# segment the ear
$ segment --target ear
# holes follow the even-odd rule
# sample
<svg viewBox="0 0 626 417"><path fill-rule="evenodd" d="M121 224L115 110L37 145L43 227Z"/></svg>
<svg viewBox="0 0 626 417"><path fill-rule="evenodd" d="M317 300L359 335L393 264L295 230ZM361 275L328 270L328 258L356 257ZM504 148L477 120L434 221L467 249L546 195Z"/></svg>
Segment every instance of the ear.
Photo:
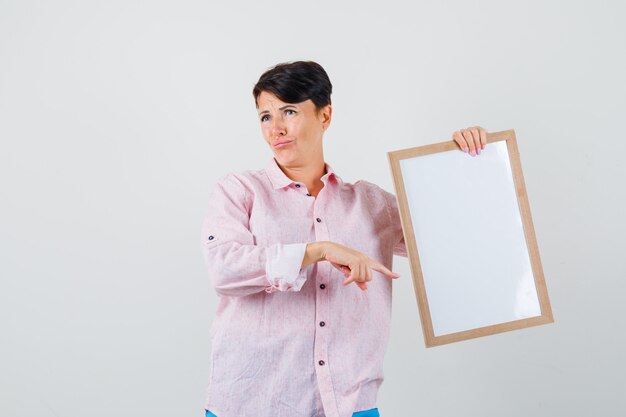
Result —
<svg viewBox="0 0 626 417"><path fill-rule="evenodd" d="M320 110L322 125L323 130L326 130L330 124L332 117L332 105L328 104Z"/></svg>

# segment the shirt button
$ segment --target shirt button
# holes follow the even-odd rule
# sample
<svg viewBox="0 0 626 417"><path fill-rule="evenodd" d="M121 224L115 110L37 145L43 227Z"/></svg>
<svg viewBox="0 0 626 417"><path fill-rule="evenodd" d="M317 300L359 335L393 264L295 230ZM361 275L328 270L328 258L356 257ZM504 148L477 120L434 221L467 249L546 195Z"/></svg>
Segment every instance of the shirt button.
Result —
<svg viewBox="0 0 626 417"><path fill-rule="evenodd" d="M311 194L309 193L307 193L307 196L311 196Z"/></svg>
<svg viewBox="0 0 626 417"><path fill-rule="evenodd" d="M319 365L323 366L325 363L323 360L321 360L317 363L319 363Z"/></svg>
<svg viewBox="0 0 626 417"><path fill-rule="evenodd" d="M213 234L212 236L211 234L209 237L208 235L208 240L213 240L214 238Z"/></svg>
<svg viewBox="0 0 626 417"><path fill-rule="evenodd" d="M320 324L321 327L325 326L325 322L323 321L321 321Z"/></svg>
<svg viewBox="0 0 626 417"><path fill-rule="evenodd" d="M323 289L325 288L325 284L320 284L320 288Z"/></svg>
<svg viewBox="0 0 626 417"><path fill-rule="evenodd" d="M296 182L295 187L300 188L301 186L301 185L297 183Z"/></svg>
<svg viewBox="0 0 626 417"><path fill-rule="evenodd" d="M318 223L322 221L319 217L317 218L316 219L316 220Z"/></svg>

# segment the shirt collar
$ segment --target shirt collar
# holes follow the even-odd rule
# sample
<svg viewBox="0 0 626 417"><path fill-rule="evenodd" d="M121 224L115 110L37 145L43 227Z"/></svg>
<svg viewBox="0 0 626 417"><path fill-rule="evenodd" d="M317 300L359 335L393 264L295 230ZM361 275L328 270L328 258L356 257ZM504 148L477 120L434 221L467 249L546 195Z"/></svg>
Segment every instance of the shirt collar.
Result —
<svg viewBox="0 0 626 417"><path fill-rule="evenodd" d="M278 165L278 163L273 156L265 168L267 174L274 189L278 189L283 188L290 185L295 182L287 176L285 174ZM329 178L334 177L338 183L342 183L342 179L337 175L333 169L329 164L325 162L325 166L326 172L320 179L326 184Z"/></svg>

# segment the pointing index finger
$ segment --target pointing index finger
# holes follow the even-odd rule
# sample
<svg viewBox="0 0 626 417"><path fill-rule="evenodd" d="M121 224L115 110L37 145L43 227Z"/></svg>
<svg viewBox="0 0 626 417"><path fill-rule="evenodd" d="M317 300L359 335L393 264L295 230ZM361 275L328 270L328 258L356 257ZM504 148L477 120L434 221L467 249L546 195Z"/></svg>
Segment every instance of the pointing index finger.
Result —
<svg viewBox="0 0 626 417"><path fill-rule="evenodd" d="M370 264L371 268L379 272L380 272L389 277L395 279L400 277L400 275L391 271L383 265L379 263L375 262L374 262Z"/></svg>

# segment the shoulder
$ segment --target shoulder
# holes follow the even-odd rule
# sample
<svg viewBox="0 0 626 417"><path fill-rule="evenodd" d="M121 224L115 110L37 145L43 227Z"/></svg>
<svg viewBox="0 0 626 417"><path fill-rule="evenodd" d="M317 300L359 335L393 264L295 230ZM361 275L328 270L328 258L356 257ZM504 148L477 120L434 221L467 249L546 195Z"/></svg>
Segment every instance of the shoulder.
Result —
<svg viewBox="0 0 626 417"><path fill-rule="evenodd" d="M244 191L249 191L253 189L255 183L263 181L265 174L263 168L258 170L252 170L232 171L222 175L216 180L216 185L222 186L239 188Z"/></svg>
<svg viewBox="0 0 626 417"><path fill-rule="evenodd" d="M395 195L387 191L378 185L362 179L348 185L352 188L355 195L368 202L368 206L376 210L384 210L389 212L390 207L394 206L395 199Z"/></svg>
<svg viewBox="0 0 626 417"><path fill-rule="evenodd" d="M362 180L357 180L354 184L350 184L355 188L356 191L368 194L370 196L387 199L391 198L395 198L394 194L391 193L374 183L360 179Z"/></svg>
<svg viewBox="0 0 626 417"><path fill-rule="evenodd" d="M271 184L263 168L257 170L251 170L231 171L218 177L215 183L213 193L224 194L230 195L232 199L244 201L249 205L260 193L263 194L271 189Z"/></svg>
<svg viewBox="0 0 626 417"><path fill-rule="evenodd" d="M250 184L245 172L232 171L221 175L215 181L211 193L211 199L217 199L248 202L250 191Z"/></svg>

